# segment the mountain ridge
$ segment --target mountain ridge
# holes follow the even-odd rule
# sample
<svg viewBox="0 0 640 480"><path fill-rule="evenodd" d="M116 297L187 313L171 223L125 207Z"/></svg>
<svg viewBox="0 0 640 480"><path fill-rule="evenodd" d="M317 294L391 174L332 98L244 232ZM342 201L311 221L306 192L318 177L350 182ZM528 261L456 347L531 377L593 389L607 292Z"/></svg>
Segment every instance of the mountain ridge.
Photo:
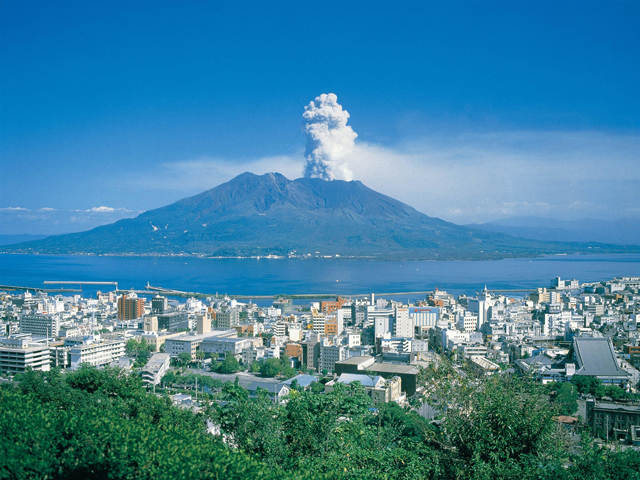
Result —
<svg viewBox="0 0 640 480"><path fill-rule="evenodd" d="M562 220L531 216L526 217L511 217L480 224L471 224L463 225L470 228L503 233L513 236L532 240L566 242L600 242L621 245L640 245L640 218L625 218L614 220L591 219L587 218L570 220Z"/></svg>
<svg viewBox="0 0 640 480"><path fill-rule="evenodd" d="M358 181L329 181L313 178L288 179L279 173L260 175L245 172L230 181L201 193L143 213L134 218L125 219L84 232L69 234L0 248L11 253L129 255L192 255L214 257L284 256L289 257L330 256L389 259L482 259L530 256L559 253L627 252L640 250L617 246L594 244L546 243L515 238L505 234L466 228L422 213L410 206L373 190Z"/></svg>

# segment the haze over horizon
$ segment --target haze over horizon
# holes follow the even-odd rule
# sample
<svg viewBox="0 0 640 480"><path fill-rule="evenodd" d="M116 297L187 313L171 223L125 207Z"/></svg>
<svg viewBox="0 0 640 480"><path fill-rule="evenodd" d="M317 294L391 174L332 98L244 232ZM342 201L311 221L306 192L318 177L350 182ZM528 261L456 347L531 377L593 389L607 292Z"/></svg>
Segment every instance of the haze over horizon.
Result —
<svg viewBox="0 0 640 480"><path fill-rule="evenodd" d="M135 5L33 2L1 3L0 142L0 234L49 234L80 231L157 208L224 183L244 171L256 173L278 172L292 179L305 175L328 179L356 179L375 190L409 204L425 214L460 224L487 222L502 218L526 216L565 219L594 218L601 219L640 218L640 94L636 86L640 83L640 5L629 2L518 2L452 2L445 5L412 4L391 10L330 3L320 13L311 6L290 3L279 7L205 4L183 9L168 2Z"/></svg>

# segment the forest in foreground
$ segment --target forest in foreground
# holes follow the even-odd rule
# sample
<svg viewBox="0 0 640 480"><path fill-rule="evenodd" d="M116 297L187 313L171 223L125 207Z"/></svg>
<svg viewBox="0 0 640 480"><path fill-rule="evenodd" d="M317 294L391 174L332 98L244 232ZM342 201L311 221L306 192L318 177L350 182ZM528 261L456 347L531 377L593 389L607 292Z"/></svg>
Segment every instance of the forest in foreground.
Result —
<svg viewBox="0 0 640 480"><path fill-rule="evenodd" d="M147 393L138 377L115 369L82 368L73 372L26 372L17 385L3 384L0 388L0 479L276 479L354 478L359 479L594 479L631 480L640 478L640 451L595 446L588 432L583 432L581 442L557 422L558 406L549 400L548 390L526 378L509 377L463 378L445 366L423 372L423 380L429 386L425 400L443 412L437 422L429 422L410 410L391 403L374 409L366 392L359 385L341 386L328 394L294 390L284 404L274 404L266 393L252 400L240 386L230 382L224 385L217 401L207 402L199 412L173 406L169 398Z"/></svg>

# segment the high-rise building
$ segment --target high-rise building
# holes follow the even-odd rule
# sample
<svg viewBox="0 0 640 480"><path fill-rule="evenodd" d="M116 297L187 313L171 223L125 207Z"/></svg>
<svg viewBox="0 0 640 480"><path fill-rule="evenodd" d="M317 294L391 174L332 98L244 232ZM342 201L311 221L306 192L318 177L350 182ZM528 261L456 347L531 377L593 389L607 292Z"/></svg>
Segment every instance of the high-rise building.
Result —
<svg viewBox="0 0 640 480"><path fill-rule="evenodd" d="M158 320L157 316L145 316L143 323L143 330L146 332L157 332L158 330Z"/></svg>
<svg viewBox="0 0 640 480"><path fill-rule="evenodd" d="M161 314L157 314L158 322L158 330L168 330L172 331L179 330L186 330L190 328L189 323L188 313L185 311L179 311L175 312Z"/></svg>
<svg viewBox="0 0 640 480"><path fill-rule="evenodd" d="M42 314L26 314L20 316L20 327L21 333L26 333L40 336L57 337L59 333L60 325L60 320L58 315Z"/></svg>
<svg viewBox="0 0 640 480"><path fill-rule="evenodd" d="M321 312L326 315L334 313L343 306L346 300L339 296L335 301L321 301Z"/></svg>
<svg viewBox="0 0 640 480"><path fill-rule="evenodd" d="M329 372L333 372L336 362L343 360L347 357L347 350L344 346L338 345L334 345L324 344L320 346L319 370L321 371L325 369Z"/></svg>
<svg viewBox="0 0 640 480"><path fill-rule="evenodd" d="M118 319L123 320L134 320L139 318L143 316L144 312L144 308L145 300L134 297L130 297L124 294L118 299Z"/></svg>
<svg viewBox="0 0 640 480"><path fill-rule="evenodd" d="M413 319L410 317L408 308L402 308L396 307L395 312L394 333L396 337L410 338L414 338L414 326Z"/></svg>

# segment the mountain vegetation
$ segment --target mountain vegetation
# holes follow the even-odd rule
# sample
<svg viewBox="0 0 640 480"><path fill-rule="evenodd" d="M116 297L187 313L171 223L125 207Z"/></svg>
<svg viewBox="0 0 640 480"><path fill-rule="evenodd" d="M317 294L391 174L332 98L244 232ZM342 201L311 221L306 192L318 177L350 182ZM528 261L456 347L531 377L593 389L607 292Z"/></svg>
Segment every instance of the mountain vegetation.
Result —
<svg viewBox="0 0 640 480"><path fill-rule="evenodd" d="M357 181L327 181L315 178L300 178L292 181L277 173L261 175L245 173L228 182L205 192L158 209L148 211L132 219L126 219L85 232L50 237L42 240L1 247L2 251L20 253L140 255L197 255L218 257L281 256L330 256L396 259L481 259L532 256L557 253L639 251L640 247L629 247L599 244L546 243L535 240L517 239L506 234L467 228L425 215L403 203L374 191Z"/></svg>

